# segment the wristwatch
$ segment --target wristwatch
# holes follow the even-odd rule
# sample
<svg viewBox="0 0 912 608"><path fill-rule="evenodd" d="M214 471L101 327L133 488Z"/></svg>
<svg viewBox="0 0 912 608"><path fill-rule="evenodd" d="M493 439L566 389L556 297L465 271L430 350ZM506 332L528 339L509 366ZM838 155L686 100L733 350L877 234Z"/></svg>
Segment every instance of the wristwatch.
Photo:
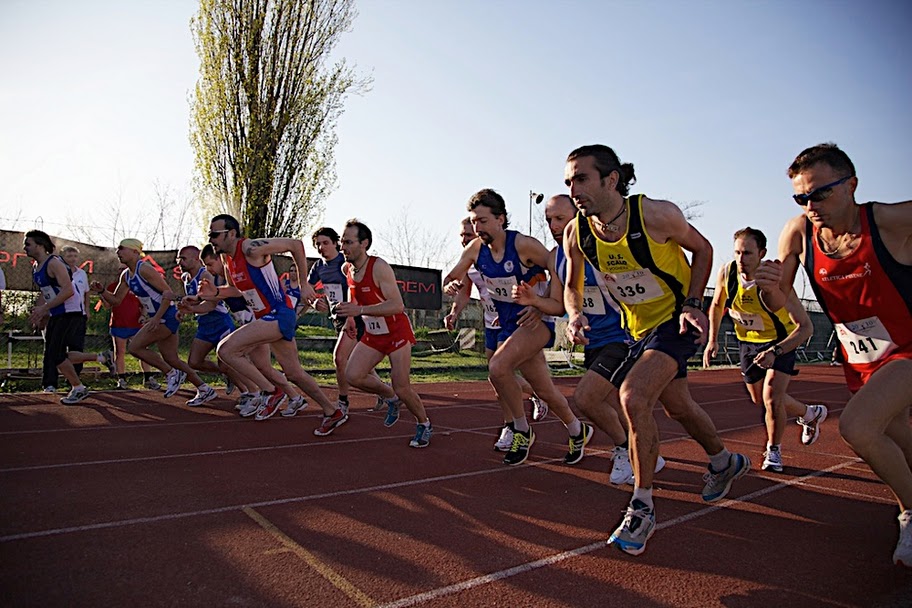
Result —
<svg viewBox="0 0 912 608"><path fill-rule="evenodd" d="M783 350L781 346L782 345L777 344L773 347L772 351L774 355L774 356L778 357L782 355L783 354Z"/></svg>
<svg viewBox="0 0 912 608"><path fill-rule="evenodd" d="M692 297L690 298L686 298L683 303L681 307L688 307L695 308L699 310L703 311L703 302L701 298Z"/></svg>

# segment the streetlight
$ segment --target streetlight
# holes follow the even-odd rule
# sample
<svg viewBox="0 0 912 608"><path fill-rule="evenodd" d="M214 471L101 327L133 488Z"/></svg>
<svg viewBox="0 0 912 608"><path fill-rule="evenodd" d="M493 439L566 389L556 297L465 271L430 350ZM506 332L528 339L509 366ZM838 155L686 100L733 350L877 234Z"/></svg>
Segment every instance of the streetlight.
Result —
<svg viewBox="0 0 912 608"><path fill-rule="evenodd" d="M529 235L532 236L532 216L533 200L536 205L541 203L544 199L544 195L540 193L536 193L530 190L529 195Z"/></svg>

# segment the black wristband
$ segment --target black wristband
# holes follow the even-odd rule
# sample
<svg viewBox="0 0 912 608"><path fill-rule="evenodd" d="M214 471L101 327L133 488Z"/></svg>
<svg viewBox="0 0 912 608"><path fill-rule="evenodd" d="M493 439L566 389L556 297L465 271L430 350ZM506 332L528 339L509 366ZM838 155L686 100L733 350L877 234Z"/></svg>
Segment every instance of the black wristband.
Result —
<svg viewBox="0 0 912 608"><path fill-rule="evenodd" d="M703 311L703 303L702 299L693 297L691 298L686 298L683 303L681 307L689 307L699 309L697 310Z"/></svg>
<svg viewBox="0 0 912 608"><path fill-rule="evenodd" d="M783 350L781 346L782 345L776 344L772 349L772 351L775 357L779 357L783 354Z"/></svg>

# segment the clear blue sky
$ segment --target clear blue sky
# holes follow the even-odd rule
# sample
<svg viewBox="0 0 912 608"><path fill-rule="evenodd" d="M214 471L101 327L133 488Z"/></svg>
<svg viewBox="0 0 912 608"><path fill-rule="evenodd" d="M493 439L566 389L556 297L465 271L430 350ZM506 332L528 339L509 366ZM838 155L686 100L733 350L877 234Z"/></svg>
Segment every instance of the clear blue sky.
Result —
<svg viewBox="0 0 912 608"><path fill-rule="evenodd" d="M912 68L912 6L907 2L674 2L361 0L353 31L344 37L338 52L374 79L372 92L350 99L338 127L337 168L340 186L328 201L323 222L336 226L355 215L379 231L407 205L415 225L453 234L471 193L490 186L505 195L515 228L528 228L528 192L563 193L563 162L570 150L582 144L605 143L637 167L636 191L681 202L705 201L695 225L716 245L716 266L729 257L731 232L748 224L764 230L774 243L784 222L797 211L784 170L801 148L833 140L850 154L860 172L859 200L899 201L912 197L908 167L912 165ZM102 0L28 2L7 0L0 5L0 116L0 217L41 215L49 232L63 233L51 222L78 219L87 223L117 197L136 207L149 203L154 181L189 192L194 162L188 140L189 96L198 75L189 22L198 7L193 1L129 2Z"/></svg>

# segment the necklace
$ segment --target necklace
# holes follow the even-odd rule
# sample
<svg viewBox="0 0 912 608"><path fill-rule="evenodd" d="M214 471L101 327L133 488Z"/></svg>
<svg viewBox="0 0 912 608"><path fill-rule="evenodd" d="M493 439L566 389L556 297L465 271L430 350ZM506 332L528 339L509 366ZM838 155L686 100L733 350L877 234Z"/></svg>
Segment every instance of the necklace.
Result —
<svg viewBox="0 0 912 608"><path fill-rule="evenodd" d="M596 222L605 229L611 232L618 232L620 228L612 223L619 219L626 210L626 203L622 203L621 207L617 214L610 220L607 222L602 222L596 218L593 218Z"/></svg>
<svg viewBox="0 0 912 608"><path fill-rule="evenodd" d="M856 211L856 217L848 231L835 237L832 245L826 242L823 237L822 232L817 231L817 241L821 252L828 256L844 257L838 255L843 248L847 250L844 255L848 255L855 247L857 243L856 241L861 233L861 228L859 218ZM857 225L859 230L854 230Z"/></svg>

